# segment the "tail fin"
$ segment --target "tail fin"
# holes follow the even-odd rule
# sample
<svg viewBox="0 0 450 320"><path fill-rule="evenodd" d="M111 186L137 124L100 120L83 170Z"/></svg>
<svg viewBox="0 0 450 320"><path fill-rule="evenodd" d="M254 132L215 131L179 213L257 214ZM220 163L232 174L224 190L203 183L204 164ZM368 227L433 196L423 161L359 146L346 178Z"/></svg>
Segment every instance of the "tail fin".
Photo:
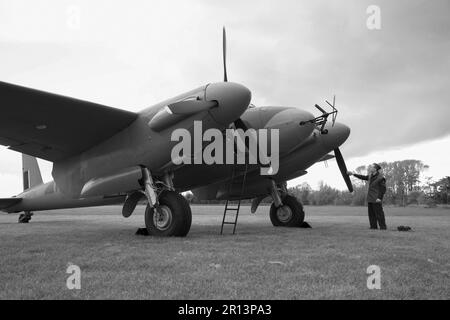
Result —
<svg viewBox="0 0 450 320"><path fill-rule="evenodd" d="M36 186L42 184L43 182L41 174L38 163L36 158L22 153L22 163L23 181L23 185L24 191L31 188Z"/></svg>

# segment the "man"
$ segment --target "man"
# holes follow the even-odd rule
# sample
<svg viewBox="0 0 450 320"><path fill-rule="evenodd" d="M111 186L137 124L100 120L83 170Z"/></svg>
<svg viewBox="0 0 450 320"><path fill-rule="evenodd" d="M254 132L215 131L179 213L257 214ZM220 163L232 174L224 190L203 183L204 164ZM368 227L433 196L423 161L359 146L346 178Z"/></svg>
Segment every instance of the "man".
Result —
<svg viewBox="0 0 450 320"><path fill-rule="evenodd" d="M383 210L382 203L383 197L386 191L386 180L381 172L381 167L375 163L369 166L367 175L360 175L350 171L348 173L349 176L353 176L359 179L363 180L368 181L368 192L367 194L368 212L370 226L370 229L378 229L378 224L381 230L386 230L385 216Z"/></svg>

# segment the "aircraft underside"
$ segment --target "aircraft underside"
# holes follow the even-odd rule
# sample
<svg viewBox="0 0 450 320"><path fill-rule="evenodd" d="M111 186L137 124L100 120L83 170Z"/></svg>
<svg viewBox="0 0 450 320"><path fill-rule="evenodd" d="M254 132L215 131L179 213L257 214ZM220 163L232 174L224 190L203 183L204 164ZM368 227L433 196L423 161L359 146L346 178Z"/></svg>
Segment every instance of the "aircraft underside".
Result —
<svg viewBox="0 0 450 320"><path fill-rule="evenodd" d="M19 203L4 209L9 212L26 212L19 217L20 222L29 222L33 211L108 205L112 204L123 203L123 217L130 217L139 201L147 199L148 203L145 213L145 222L149 234L159 236L185 236L189 231L192 218L192 214L189 203L179 193L190 189L199 200L231 200L253 199L251 211L255 212L262 199L271 196L270 220L274 226L297 227L302 225L305 216L302 204L288 193L286 181L304 175L308 167L327 156L335 146L327 143L328 136L323 136L316 130L294 150L286 154L280 161L280 168L276 175L268 176L260 175L260 165L239 164L229 165L216 164L210 165L184 165L172 173L160 176L152 175L148 168L138 166L123 170L115 174L94 179L85 184L82 197L73 198L61 193L55 182L37 185L21 194ZM233 233L238 219L227 222L224 214L223 222L234 225ZM332 135L338 128L328 127L328 134ZM120 190L136 190L132 192L120 192ZM31 158L24 155L24 159Z"/></svg>

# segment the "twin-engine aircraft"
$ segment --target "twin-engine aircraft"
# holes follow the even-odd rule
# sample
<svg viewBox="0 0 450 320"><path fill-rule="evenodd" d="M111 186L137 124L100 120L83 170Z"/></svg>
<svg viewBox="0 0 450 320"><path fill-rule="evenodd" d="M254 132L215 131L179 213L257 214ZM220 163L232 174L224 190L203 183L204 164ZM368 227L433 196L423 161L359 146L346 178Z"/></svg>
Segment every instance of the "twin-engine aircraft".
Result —
<svg viewBox="0 0 450 320"><path fill-rule="evenodd" d="M306 170L315 163L335 157L350 191L352 187L339 146L345 142L351 130L343 124L335 122L337 111L334 104L328 103L333 111L329 112L316 105L322 114L317 117L310 113L293 107L250 107L251 91L241 84L228 82L226 63L226 36L223 30L224 82L208 84L135 113L2 82L0 82L0 144L23 154L23 177L24 191L17 196L0 199L0 210L10 213L25 212L19 215L19 222L29 222L34 211L95 206L123 203L122 213L125 218L131 215L139 201L146 200L145 223L148 234L156 236L186 236L190 230L192 213L189 204L181 193L190 190L200 199L219 199L230 200L253 199L251 212L255 212L262 199L269 196L274 200L270 210L270 218L274 226L296 227L304 223L303 205L287 192L286 181L307 174ZM177 143L170 138L175 129L184 129L193 135L198 122L202 123L201 130L217 129L223 132L229 129L246 131L252 129L256 131L278 129L278 150L279 170L267 175L261 175L262 163L250 164L211 164L179 163L172 158L171 152ZM52 182L43 183L36 157L53 162Z"/></svg>

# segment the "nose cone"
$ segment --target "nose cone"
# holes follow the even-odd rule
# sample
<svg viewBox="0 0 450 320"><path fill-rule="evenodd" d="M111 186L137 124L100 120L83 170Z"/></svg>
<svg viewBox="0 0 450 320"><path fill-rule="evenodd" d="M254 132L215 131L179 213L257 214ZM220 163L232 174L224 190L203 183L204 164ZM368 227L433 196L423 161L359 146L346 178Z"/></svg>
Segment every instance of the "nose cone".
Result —
<svg viewBox="0 0 450 320"><path fill-rule="evenodd" d="M333 150L337 148L343 144L346 141L350 134L350 128L342 123L338 123L336 122L333 127L329 122L325 127L325 129L328 130L328 133L322 135L323 142L328 149Z"/></svg>
<svg viewBox="0 0 450 320"><path fill-rule="evenodd" d="M209 84L206 89L206 100L210 101L214 100L218 102L218 107L210 109L210 113L215 121L223 125L227 125L239 118L247 109L251 100L251 93L249 89L240 84L229 82L222 82L218 83Z"/></svg>

